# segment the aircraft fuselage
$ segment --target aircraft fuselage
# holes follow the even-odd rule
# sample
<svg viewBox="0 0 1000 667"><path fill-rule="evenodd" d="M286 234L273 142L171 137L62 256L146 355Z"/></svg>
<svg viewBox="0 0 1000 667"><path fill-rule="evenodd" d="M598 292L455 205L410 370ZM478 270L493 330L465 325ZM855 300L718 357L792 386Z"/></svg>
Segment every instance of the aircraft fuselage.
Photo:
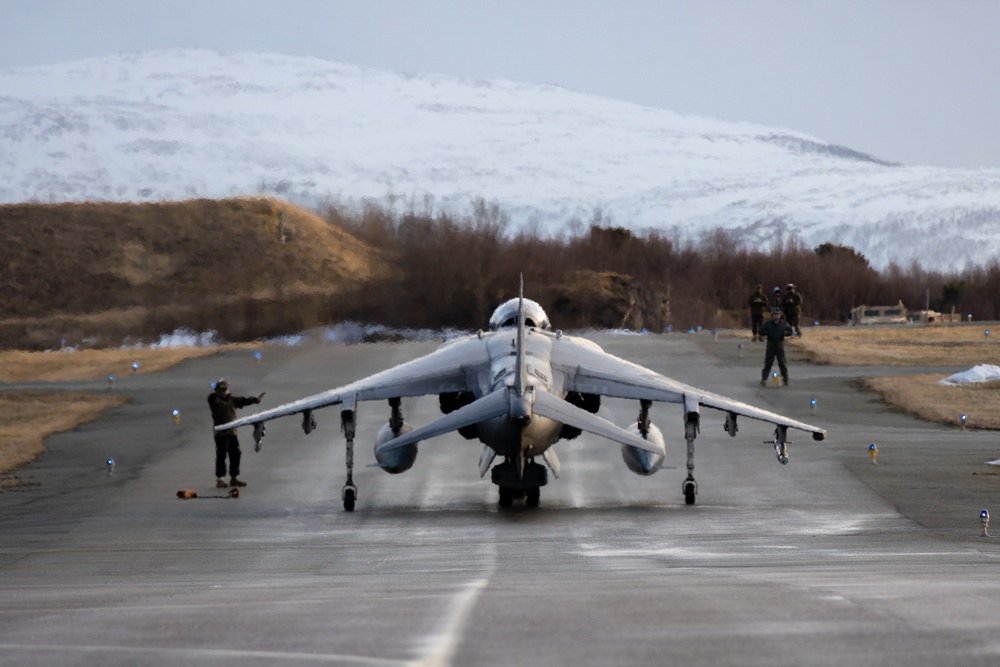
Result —
<svg viewBox="0 0 1000 667"><path fill-rule="evenodd" d="M563 425L557 421L531 413L526 421L513 420L509 414L482 422L478 426L480 438L502 456L515 456L520 452L527 458L538 456L559 440ZM547 392L563 398L565 393L562 384L562 378L554 375L550 362L553 341L550 334L530 329L525 337L526 393L528 406L535 392ZM516 377L516 333L512 330L510 336L495 335L488 343L487 347L490 358L489 377L481 380L479 386L482 392L478 397L496 391L514 392Z"/></svg>

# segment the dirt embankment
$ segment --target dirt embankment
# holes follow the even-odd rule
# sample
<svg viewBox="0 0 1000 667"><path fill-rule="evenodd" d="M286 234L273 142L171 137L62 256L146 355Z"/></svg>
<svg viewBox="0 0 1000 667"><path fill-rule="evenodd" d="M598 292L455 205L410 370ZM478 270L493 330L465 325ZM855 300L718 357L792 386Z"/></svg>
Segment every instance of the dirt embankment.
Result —
<svg viewBox="0 0 1000 667"><path fill-rule="evenodd" d="M388 272L382 253L304 209L272 199L231 199L139 204L97 203L0 205L0 225L6 241L0 247L0 348L51 349L62 344L116 345L129 336L154 336L183 327L198 331L215 330L230 340L243 340L320 324L332 299Z"/></svg>

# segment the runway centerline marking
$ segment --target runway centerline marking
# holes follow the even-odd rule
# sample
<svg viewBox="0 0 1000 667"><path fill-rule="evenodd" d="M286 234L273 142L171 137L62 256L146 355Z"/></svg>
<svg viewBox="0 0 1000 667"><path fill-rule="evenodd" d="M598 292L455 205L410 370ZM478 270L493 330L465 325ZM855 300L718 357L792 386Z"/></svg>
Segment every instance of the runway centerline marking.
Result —
<svg viewBox="0 0 1000 667"><path fill-rule="evenodd" d="M409 663L415 667L450 667L467 621L481 593L487 586L496 566L496 546L490 543L488 557L488 567L485 575L466 584L463 588L452 600L450 609L443 625L437 633L428 638L428 651L423 659Z"/></svg>
<svg viewBox="0 0 1000 667"><path fill-rule="evenodd" d="M430 649L425 657L421 660L411 663L415 667L450 667L465 624L479 596L489 582L487 578L481 578L466 584L463 590L453 599L451 609L446 622L439 633L430 638Z"/></svg>

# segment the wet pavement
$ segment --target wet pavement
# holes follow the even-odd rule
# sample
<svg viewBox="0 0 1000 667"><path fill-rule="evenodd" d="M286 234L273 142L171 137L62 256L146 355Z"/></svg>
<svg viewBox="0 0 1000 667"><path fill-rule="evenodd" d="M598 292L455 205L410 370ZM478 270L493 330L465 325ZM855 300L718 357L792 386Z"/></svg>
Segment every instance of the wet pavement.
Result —
<svg viewBox="0 0 1000 667"><path fill-rule="evenodd" d="M121 377L114 388L131 400L101 420L46 441L49 451L19 474L27 485L0 494L0 663L27 665L329 664L338 665L691 665L995 664L1000 657L999 552L995 538L981 536L978 512L995 500L1000 478L984 462L1000 454L997 434L947 429L892 412L853 382L873 370L810 366L792 358L790 387L757 386L763 347L707 335L599 336L606 350L683 381L828 428L825 443L793 431L789 465L776 462L767 425L742 419L736 439L723 432L723 415L704 409L696 456L697 505L685 506L681 490L686 465L680 406L655 404L651 416L666 436L669 468L645 479L627 471L617 445L589 435L557 445L563 473L543 488L540 508L498 509L495 486L477 476L480 446L453 433L422 444L414 469L396 476L368 467L375 432L390 411L384 403L360 404L356 458L357 510L343 512L344 451L337 408L316 411L319 429L305 436L296 416L270 422L262 451L255 454L249 428L241 431L245 488L236 500L214 487L211 423L205 399L214 380L225 375L238 395L268 391L263 408L353 380L435 348L433 344L267 346L258 364L246 350L193 361L162 374ZM406 420L419 425L439 415L436 396L403 401ZM639 413L635 402L604 400L600 415L624 426ZM879 447L878 465L872 465L866 449L873 440ZM179 500L176 491L194 487L198 499Z"/></svg>

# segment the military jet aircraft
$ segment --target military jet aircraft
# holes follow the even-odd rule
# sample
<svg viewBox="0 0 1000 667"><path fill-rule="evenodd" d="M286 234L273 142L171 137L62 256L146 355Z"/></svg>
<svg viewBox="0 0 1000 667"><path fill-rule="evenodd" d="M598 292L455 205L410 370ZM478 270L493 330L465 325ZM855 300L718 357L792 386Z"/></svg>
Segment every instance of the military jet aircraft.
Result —
<svg viewBox="0 0 1000 667"><path fill-rule="evenodd" d="M725 430L735 438L738 415L775 424L773 444L779 461L787 464L787 428L811 432L815 440L824 440L824 429L687 385L610 354L591 341L552 330L548 317L539 303L523 297L523 285L519 296L500 305L490 317L489 330L445 342L434 352L351 383L215 427L217 431L252 424L258 452L267 420L301 413L303 430L308 434L316 427L313 410L339 404L346 445L347 480L341 494L345 510L354 510L358 490L353 481L353 455L357 404L362 401L387 400L391 412L376 436L374 452L378 467L392 474L405 472L414 464L419 442L452 431L483 444L479 467L481 477L489 471L499 490L499 504L505 508L522 497L528 506L538 506L541 487L548 483L547 468L558 478L560 465L553 446L560 440L572 440L585 431L618 443L627 468L640 475L651 475L661 468L666 453L662 433L648 418L652 401L682 404L688 474L681 487L686 504L694 504L698 489L694 476L694 442L700 428L701 405L725 413ZM437 394L443 416L415 429L402 419L401 397ZM602 396L640 401L638 419L627 428L621 428L597 415ZM498 455L504 461L493 465Z"/></svg>

